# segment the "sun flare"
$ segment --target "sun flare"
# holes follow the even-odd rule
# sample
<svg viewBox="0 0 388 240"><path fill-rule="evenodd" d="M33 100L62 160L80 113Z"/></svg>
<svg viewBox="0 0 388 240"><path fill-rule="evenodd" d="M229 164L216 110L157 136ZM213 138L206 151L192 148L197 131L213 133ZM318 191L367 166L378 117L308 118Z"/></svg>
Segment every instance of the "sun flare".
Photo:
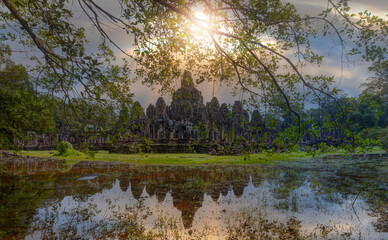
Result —
<svg viewBox="0 0 388 240"><path fill-rule="evenodd" d="M200 41L204 42L203 41L207 42L211 40L210 39L208 32L206 30L210 25L210 20L208 15L201 11L195 11L193 14L196 19L196 23L191 25L191 30L190 28L191 33L196 40Z"/></svg>
<svg viewBox="0 0 388 240"><path fill-rule="evenodd" d="M209 19L209 16L204 13L205 12L200 11L196 11L195 10L194 15L197 19L203 21L207 21L208 23Z"/></svg>

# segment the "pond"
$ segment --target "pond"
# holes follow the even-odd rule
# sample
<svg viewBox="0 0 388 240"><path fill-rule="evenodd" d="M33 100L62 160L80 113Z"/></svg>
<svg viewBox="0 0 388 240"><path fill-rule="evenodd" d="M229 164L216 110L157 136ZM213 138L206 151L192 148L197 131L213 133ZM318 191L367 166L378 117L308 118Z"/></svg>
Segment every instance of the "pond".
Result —
<svg viewBox="0 0 388 240"><path fill-rule="evenodd" d="M388 239L388 156L368 155L349 158L343 157L330 157L256 165L215 165L193 166L135 165L119 163L84 161L72 164L62 160L41 160L21 158L13 159L0 159L0 238L14 239L334 239Z"/></svg>

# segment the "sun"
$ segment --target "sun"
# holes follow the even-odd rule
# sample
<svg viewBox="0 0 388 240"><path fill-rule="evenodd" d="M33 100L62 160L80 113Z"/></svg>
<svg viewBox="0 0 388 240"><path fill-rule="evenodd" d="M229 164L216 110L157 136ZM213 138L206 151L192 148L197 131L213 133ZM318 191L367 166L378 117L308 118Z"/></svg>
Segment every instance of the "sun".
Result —
<svg viewBox="0 0 388 240"><path fill-rule="evenodd" d="M207 15L202 11L196 11L195 10L194 15L198 20L206 22L209 22L209 16Z"/></svg>
<svg viewBox="0 0 388 240"><path fill-rule="evenodd" d="M217 16L215 15L210 16L208 13L200 10L196 10L192 13L195 18L195 23L192 23L189 29L190 32L188 34L193 37L191 39L198 44L203 46L204 50L214 45L213 38L222 48L225 41L225 37L219 34L216 34L209 32L215 30L226 33L231 34L234 32L232 30L223 24L217 23Z"/></svg>
<svg viewBox="0 0 388 240"><path fill-rule="evenodd" d="M193 14L196 20L196 24L192 24L194 25L193 28L197 28L199 30L203 31L210 26L210 20L209 16L202 11L194 11L194 14Z"/></svg>
<svg viewBox="0 0 388 240"><path fill-rule="evenodd" d="M191 33L190 33L196 40L205 41L207 41L206 42L210 40L208 31L207 30L210 26L210 20L208 15L201 11L194 11L194 13L193 14L196 20L196 23L193 23L190 28Z"/></svg>

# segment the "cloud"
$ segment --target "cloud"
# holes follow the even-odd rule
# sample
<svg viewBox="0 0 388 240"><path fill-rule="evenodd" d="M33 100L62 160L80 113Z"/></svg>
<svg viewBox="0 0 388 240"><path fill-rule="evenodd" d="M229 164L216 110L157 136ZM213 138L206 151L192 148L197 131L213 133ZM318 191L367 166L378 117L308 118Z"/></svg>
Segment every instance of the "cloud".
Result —
<svg viewBox="0 0 388 240"><path fill-rule="evenodd" d="M386 1L382 0L367 0L369 1L361 0L350 0L349 4L352 13L364 12L366 10L373 12L376 15L383 18L388 19L386 15L387 15L388 5L387 7ZM285 1L295 5L295 7L303 13L310 14L316 14L324 10L328 5L328 0L289 0ZM338 2L338 0L333 0L334 4Z"/></svg>

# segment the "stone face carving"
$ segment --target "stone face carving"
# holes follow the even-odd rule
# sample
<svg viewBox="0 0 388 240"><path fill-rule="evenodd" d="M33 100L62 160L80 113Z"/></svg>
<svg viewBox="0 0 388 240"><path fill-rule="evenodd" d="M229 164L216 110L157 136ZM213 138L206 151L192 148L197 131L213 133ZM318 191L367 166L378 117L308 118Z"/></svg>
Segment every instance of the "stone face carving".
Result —
<svg viewBox="0 0 388 240"><path fill-rule="evenodd" d="M242 101L235 101L235 102L232 109L232 122L234 126L238 126L242 124L243 120L243 116L244 112L243 106L241 102Z"/></svg>
<svg viewBox="0 0 388 240"><path fill-rule="evenodd" d="M220 120L219 112L220 108L220 105L217 98L215 97L213 97L211 101L211 102L206 104L207 112L207 118L212 121L215 122L219 122Z"/></svg>
<svg viewBox="0 0 388 240"><path fill-rule="evenodd" d="M219 113L220 117L220 121L223 123L227 123L229 118L230 118L230 111L226 103L223 103L220 107Z"/></svg>
<svg viewBox="0 0 388 240"><path fill-rule="evenodd" d="M183 76L183 77L181 81L181 87L184 88L195 88L194 83L192 78L191 73L190 71L185 70Z"/></svg>
<svg viewBox="0 0 388 240"><path fill-rule="evenodd" d="M167 119L167 109L166 104L163 98L161 97L159 97L156 103L156 117L161 120Z"/></svg>
<svg viewBox="0 0 388 240"><path fill-rule="evenodd" d="M185 71L181 82L181 86L173 95L173 99L171 103L171 109L170 109L173 119L179 121L185 120L193 122L197 122L203 120L204 120L204 110L203 97L200 91L195 88L193 80L190 71Z"/></svg>
<svg viewBox="0 0 388 240"><path fill-rule="evenodd" d="M147 109L146 112L146 114L148 119L152 119L155 118L156 114L156 109L154 105L150 104Z"/></svg>
<svg viewBox="0 0 388 240"><path fill-rule="evenodd" d="M249 121L249 114L247 110L243 110L243 118L245 123L248 123Z"/></svg>
<svg viewBox="0 0 388 240"><path fill-rule="evenodd" d="M235 101L231 112L227 104L220 104L217 98L213 97L209 103L204 104L202 93L196 88L192 77L190 71L185 71L181 83L181 87L174 92L170 106L167 106L165 100L160 96L154 105L150 104L146 111L146 116L143 121L145 127L144 131L144 135L154 141L164 142L168 141L188 142L196 140L203 140L216 142L220 142L232 140L236 137L249 137L248 130L248 126L262 124L261 114L256 109L250 123L248 111L244 109L241 101ZM257 130L254 134L259 134ZM232 132L234 134L226 134Z"/></svg>

